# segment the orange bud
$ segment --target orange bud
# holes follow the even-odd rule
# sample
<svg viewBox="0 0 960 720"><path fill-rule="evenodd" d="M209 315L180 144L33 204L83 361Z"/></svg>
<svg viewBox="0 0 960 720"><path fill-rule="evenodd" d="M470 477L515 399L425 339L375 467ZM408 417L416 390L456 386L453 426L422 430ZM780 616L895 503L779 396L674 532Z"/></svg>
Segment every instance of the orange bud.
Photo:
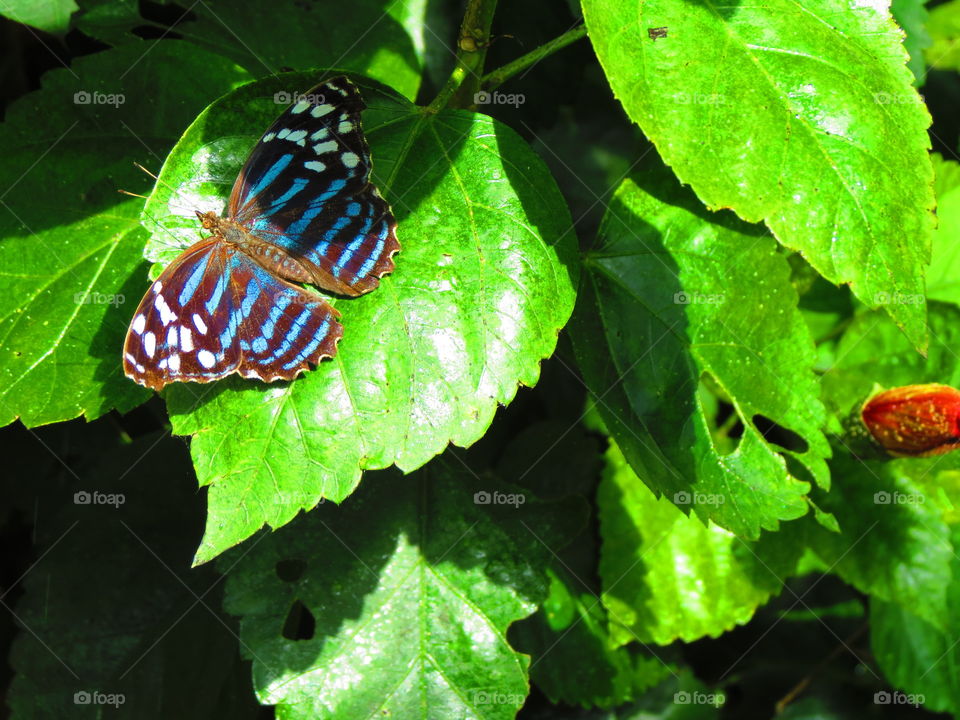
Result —
<svg viewBox="0 0 960 720"><path fill-rule="evenodd" d="M960 446L960 391L949 386L938 384L922 384L894 388L879 393L867 400L861 411L861 419L876 441L891 455L905 457L924 457L946 453Z"/></svg>

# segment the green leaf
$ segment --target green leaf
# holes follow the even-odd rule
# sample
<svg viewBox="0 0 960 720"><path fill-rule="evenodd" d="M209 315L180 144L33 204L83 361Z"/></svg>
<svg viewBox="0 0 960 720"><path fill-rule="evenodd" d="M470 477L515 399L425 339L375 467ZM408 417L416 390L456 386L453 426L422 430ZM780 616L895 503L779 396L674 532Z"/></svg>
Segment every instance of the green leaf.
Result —
<svg viewBox="0 0 960 720"><path fill-rule="evenodd" d="M554 703L577 704L587 707L609 708L635 699L647 689L674 672L669 664L657 655L622 646L611 636L608 616L599 598L590 592L583 592L582 581L561 567L547 571L550 578L550 594L537 614L517 626L516 636L520 638L519 648L530 653L536 659L531 668L531 679Z"/></svg>
<svg viewBox="0 0 960 720"><path fill-rule="evenodd" d="M765 221L782 245L800 252L828 281L850 284L853 291L867 306L885 308L920 350L924 347L923 267L928 263L933 203L927 132L931 119L913 85L899 31L882 3L854 3L847 0L817 0L800 4L786 0L724 7L676 0L654 0L638 5L630 0L582 0L589 35L615 95L684 183L689 183L708 208L733 208L745 221ZM656 27L667 27L668 36L654 41L646 32ZM915 302L893 301L903 297L920 298Z"/></svg>
<svg viewBox="0 0 960 720"><path fill-rule="evenodd" d="M603 602L611 618L611 635L619 645L635 640L666 645L678 639L689 642L705 636L715 637L737 625L746 623L761 604L780 591L786 578L796 566L801 547L781 542L777 535L767 535L758 543L747 543L709 521L706 525L694 516L686 515L665 497L657 498L635 474L613 442L606 456L608 462L598 495L602 544L600 570L603 586Z"/></svg>
<svg viewBox="0 0 960 720"><path fill-rule="evenodd" d="M840 419L859 409L878 385L883 388L912 384L939 383L960 387L960 367L956 349L960 344L960 309L952 305L930 302L928 319L931 344L926 358L918 354L912 346L882 313L866 311L858 313L843 336L837 350L837 362L823 377L823 398Z"/></svg>
<svg viewBox="0 0 960 720"><path fill-rule="evenodd" d="M892 461L862 460L839 450L831 466L835 481L831 492L818 501L824 509L836 515L841 532L828 532L812 523L807 524L805 542L832 572L874 599L892 602L942 628L949 620L946 591L951 579L950 563L955 556L944 514L951 504L944 495L923 484L922 479L937 461L908 459Z"/></svg>
<svg viewBox="0 0 960 720"><path fill-rule="evenodd" d="M952 0L937 6L930 11L927 29L932 38L932 44L926 50L925 54L927 63L931 69L952 70L960 70L960 0Z"/></svg>
<svg viewBox="0 0 960 720"><path fill-rule="evenodd" d="M122 197L116 190L144 191L148 178L131 164L136 160L153 165L210 97L244 81L246 74L220 58L178 43L159 42L142 48L129 47L77 58L70 70L57 70L45 76L44 88L13 103L0 130L0 143L7 150L0 171L0 186L6 189L0 202L0 373L0 425L19 417L30 426L82 416L94 418L114 408L127 411L149 396L122 375L120 363L123 337L143 287L132 275L142 264L141 249L146 235L137 223L142 201ZM175 84L161 81L172 72L179 78Z"/></svg>
<svg viewBox="0 0 960 720"><path fill-rule="evenodd" d="M249 668L237 655L235 622L219 610L223 592L213 568L189 569L194 540L203 524L203 501L197 495L186 450L179 441L152 434L124 447L115 442L104 443L104 427L76 425L41 431L44 445L70 448L68 472L58 463L47 473L22 472L19 490L30 514L40 519L33 527L36 558L25 569L22 586L4 588L10 599L19 597L13 611L20 628L9 654L14 675L5 699L15 720L47 720L114 715L142 720L228 718L253 719L259 709L250 694ZM90 707L79 707L75 693L87 693ZM89 450L101 452L101 462L89 466ZM76 503L74 493L87 493L88 503Z"/></svg>
<svg viewBox="0 0 960 720"><path fill-rule="evenodd" d="M826 486L828 445L821 430L825 417L813 368L814 350L809 331L797 309L797 295L790 282L790 268L771 237L727 213L711 214L663 171L634 176L619 187L600 230L599 247L587 254L585 282L571 331L581 369L607 427L640 478L656 492L708 498L709 502L691 504L697 515L746 538L757 539L761 529L776 529L779 520L796 518L806 513L809 484L797 478L798 471ZM704 406L702 380L727 398L744 427L739 443L714 428L714 413ZM766 439L755 424L761 415L800 437L789 451Z"/></svg>
<svg viewBox="0 0 960 720"><path fill-rule="evenodd" d="M947 608L941 624L935 624L923 619L904 605L891 603L875 598L871 600L870 624L872 648L878 664L891 683L902 692L898 698L902 703L911 699L928 710L936 712L952 712L955 717L960 714L960 647L957 642L960 631L960 561L955 554L951 559L952 572L946 584ZM960 528L954 527L952 533L952 546L960 548Z"/></svg>
<svg viewBox="0 0 960 720"><path fill-rule="evenodd" d="M960 305L960 245L956 242L960 233L960 163L944 159L938 154L932 154L936 176L935 187L937 206L938 226L933 236L931 264L927 276L927 294L929 299L935 299Z"/></svg>
<svg viewBox="0 0 960 720"><path fill-rule="evenodd" d="M4 16L12 20L55 35L63 35L68 31L72 14L77 8L77 3L73 0L5 0L0 9L0 16Z"/></svg>
<svg viewBox="0 0 960 720"><path fill-rule="evenodd" d="M235 62L256 77L272 76L286 69L337 68L362 74L389 85L409 99L416 97L423 62L424 0L352 0L348 12L337 12L328 5L307 3L300 0L274 0L270 3L242 2L218 3L200 2L190 6L190 16L178 18L174 30L183 40ZM131 31L153 25L158 31L167 32L167 27L141 17L137 2L110 0L80 0L84 10L77 23L78 29L106 42L142 44L142 40Z"/></svg>
<svg viewBox="0 0 960 720"><path fill-rule="evenodd" d="M505 640L509 624L531 613L547 592L543 566L580 518L562 504L541 504L530 498L519 504L477 504L475 493L517 492L488 478L482 482L460 463L448 467L440 461L408 478L391 472L373 475L340 507L325 505L276 532L263 534L245 553L238 550L222 558L218 565L228 572L226 610L241 618L241 648L253 659L255 688L262 703L279 705L277 716L292 719L392 717L408 720L462 717L513 718L528 693L528 657L516 652Z"/></svg>
<svg viewBox="0 0 960 720"><path fill-rule="evenodd" d="M324 498L339 502L354 490L363 470L396 465L407 472L418 467L452 443L465 447L482 437L497 408L510 402L520 384L535 385L541 359L550 355L574 302L571 218L546 168L517 134L485 116L457 110L429 116L394 95L359 80L368 108L363 119L374 162L374 181L395 209L401 246L396 271L374 292L357 299L333 301L342 313L344 335L335 358L293 383L268 385L235 379L209 386L178 384L167 393L175 433L196 435L190 446L201 485L210 485L208 529L196 561L205 562L267 524L277 528ZM144 222L155 229L147 254L153 260L168 261L197 236L194 209L220 209L249 148L278 113L273 93L310 85L307 75L254 83L212 105L195 121L169 157L145 211Z"/></svg>
<svg viewBox="0 0 960 720"><path fill-rule="evenodd" d="M923 86L927 73L924 52L932 43L932 39L926 27L929 15L924 0L892 0L890 10L893 17L905 33L904 45L909 55L908 65L915 77L915 84L919 87Z"/></svg>

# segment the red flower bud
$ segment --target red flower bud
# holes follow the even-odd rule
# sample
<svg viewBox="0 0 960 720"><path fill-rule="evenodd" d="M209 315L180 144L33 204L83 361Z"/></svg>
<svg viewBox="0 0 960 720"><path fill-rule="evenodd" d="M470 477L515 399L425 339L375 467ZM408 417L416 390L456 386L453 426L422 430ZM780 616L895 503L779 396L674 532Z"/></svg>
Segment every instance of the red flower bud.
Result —
<svg viewBox="0 0 960 720"><path fill-rule="evenodd" d="M960 446L960 391L949 386L938 384L924 384L899 387L881 392L868 399L861 410L861 419L876 441L892 456L923 457L946 453Z"/></svg>

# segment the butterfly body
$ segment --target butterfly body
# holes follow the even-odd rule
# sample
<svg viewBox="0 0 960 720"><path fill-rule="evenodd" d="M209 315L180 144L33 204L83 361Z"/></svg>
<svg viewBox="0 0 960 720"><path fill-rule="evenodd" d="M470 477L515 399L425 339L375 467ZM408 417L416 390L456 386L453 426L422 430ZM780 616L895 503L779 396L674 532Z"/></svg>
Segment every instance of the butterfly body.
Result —
<svg viewBox="0 0 960 720"><path fill-rule="evenodd" d="M211 234L178 255L147 291L131 322L124 348L124 370L133 381L157 390L174 381L211 382L233 373L267 382L290 379L336 353L336 345L343 332L338 313L323 296L298 285L305 282L341 295L357 296L377 288L380 278L394 269L392 256L399 249L392 212L370 180L370 154L360 127L360 113L365 107L355 86L343 76L317 86L288 108L258 141L234 184L224 217L212 212L195 212L202 228Z"/></svg>

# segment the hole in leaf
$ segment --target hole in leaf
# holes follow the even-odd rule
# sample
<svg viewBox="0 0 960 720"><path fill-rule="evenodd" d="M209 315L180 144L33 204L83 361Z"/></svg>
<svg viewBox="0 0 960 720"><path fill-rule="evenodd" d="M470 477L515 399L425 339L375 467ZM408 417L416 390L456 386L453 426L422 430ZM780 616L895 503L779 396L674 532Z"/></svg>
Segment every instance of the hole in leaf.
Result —
<svg viewBox="0 0 960 720"><path fill-rule="evenodd" d="M275 570L278 577L282 580L288 582L294 582L300 579L303 575L306 569L306 562L299 559L289 559L287 560L282 560L276 563Z"/></svg>
<svg viewBox="0 0 960 720"><path fill-rule="evenodd" d="M292 605L284 622L282 633L283 637L290 640L309 640L313 638L315 633L316 621L311 611L298 599Z"/></svg>
<svg viewBox="0 0 960 720"><path fill-rule="evenodd" d="M760 414L755 414L752 419L753 424L766 441L796 453L806 453L809 449L809 445L803 437L793 431L778 424L772 420Z"/></svg>

